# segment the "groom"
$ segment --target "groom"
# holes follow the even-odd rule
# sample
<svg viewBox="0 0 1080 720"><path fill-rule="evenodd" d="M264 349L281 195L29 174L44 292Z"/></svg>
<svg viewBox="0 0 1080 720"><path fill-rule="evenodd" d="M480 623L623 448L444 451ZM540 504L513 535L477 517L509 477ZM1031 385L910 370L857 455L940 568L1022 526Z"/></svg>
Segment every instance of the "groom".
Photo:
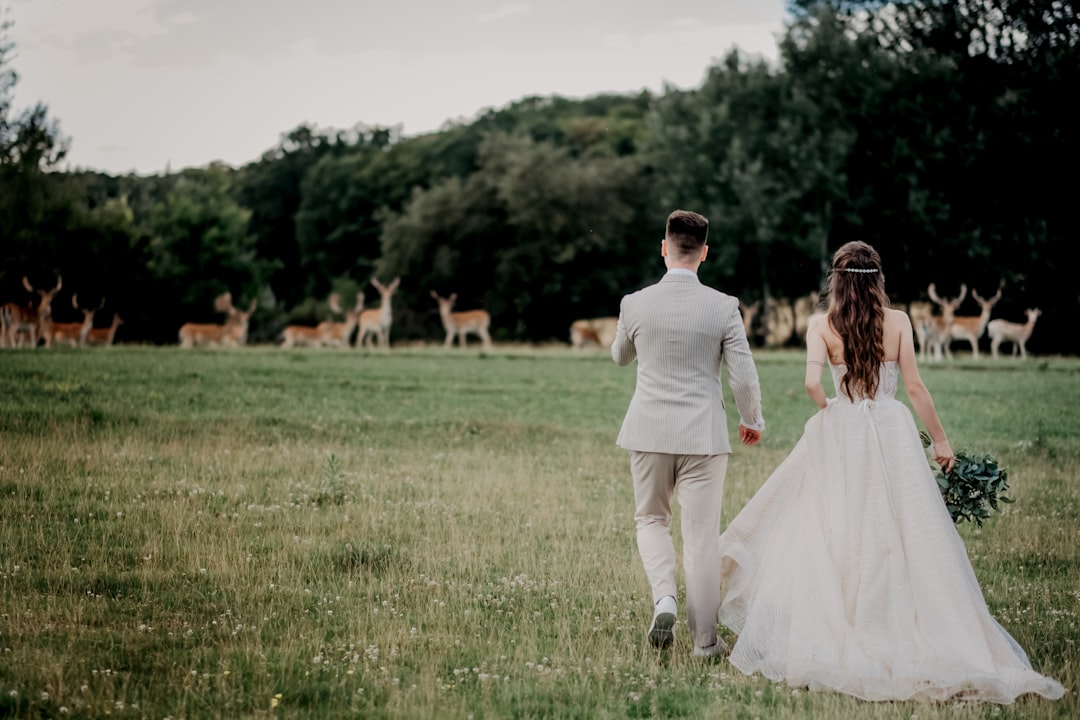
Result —
<svg viewBox="0 0 1080 720"><path fill-rule="evenodd" d="M730 449L720 373L722 363L726 364L729 383L740 415L739 436L744 445L756 445L764 428L757 373L741 317L738 299L701 284L696 272L707 254L708 219L699 214L678 209L669 215L660 249L668 271L658 283L622 298L616 337L611 349L613 360L622 367L638 359L636 387L616 443L629 452L634 489L638 549L651 587L655 613L647 636L654 647L662 648L672 644L676 620L676 556L670 533L672 495L679 491L688 626L696 656L708 657L725 649L715 630L721 597L718 545L723 487Z"/></svg>

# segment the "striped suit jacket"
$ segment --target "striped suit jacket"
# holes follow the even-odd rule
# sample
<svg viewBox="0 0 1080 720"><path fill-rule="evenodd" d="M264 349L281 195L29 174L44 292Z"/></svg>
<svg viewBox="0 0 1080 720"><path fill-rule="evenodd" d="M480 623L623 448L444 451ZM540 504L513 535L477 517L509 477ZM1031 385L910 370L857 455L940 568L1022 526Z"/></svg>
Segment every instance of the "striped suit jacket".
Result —
<svg viewBox="0 0 1080 720"><path fill-rule="evenodd" d="M658 283L622 298L616 336L610 351L615 362L622 367L638 359L636 387L616 442L619 447L634 451L695 455L731 453L721 378L721 365L726 366L729 383L741 420L748 427L764 427L758 376L744 328L737 299L702 284L694 274L669 272Z"/></svg>

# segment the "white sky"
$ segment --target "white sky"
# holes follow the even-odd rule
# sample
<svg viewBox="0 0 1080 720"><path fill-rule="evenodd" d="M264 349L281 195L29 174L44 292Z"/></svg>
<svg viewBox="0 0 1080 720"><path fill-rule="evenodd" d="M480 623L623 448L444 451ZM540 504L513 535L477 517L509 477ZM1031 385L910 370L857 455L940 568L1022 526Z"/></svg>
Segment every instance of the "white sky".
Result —
<svg viewBox="0 0 1080 720"><path fill-rule="evenodd" d="M302 123L345 129L358 124L400 127L407 137L437 129L448 119L470 119L479 111L533 95L559 95L577 98L608 92L662 91L665 83L682 88L698 87L708 67L733 48L774 61L786 18L784 0L245 0L0 0L14 24L8 35L16 46L12 65L21 77L15 92L16 110L44 101L72 144L65 167L148 174L223 161L235 167L250 162L278 143L281 134Z"/></svg>

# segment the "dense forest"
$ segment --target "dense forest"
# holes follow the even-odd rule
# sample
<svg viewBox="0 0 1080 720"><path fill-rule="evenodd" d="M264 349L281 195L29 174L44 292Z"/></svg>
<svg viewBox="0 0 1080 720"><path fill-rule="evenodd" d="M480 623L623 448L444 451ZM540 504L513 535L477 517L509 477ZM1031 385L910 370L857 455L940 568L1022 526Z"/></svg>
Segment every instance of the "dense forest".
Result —
<svg viewBox="0 0 1080 720"><path fill-rule="evenodd" d="M0 30L0 301L27 302L37 290L64 281L53 307L56 320L78 320L69 295L77 292L80 307L104 303L99 318L122 314L121 340L175 344L181 323L219 321L213 298L228 290L240 305L258 301L248 334L252 342L272 342L287 323L314 324L331 317L329 294L379 301L370 279L402 278L394 302L393 339L442 339L434 292L458 295L457 308L487 308L496 341L564 341L574 319L616 314L620 295L656 280L662 267L657 253L666 213L677 207L698 210L711 220L709 261L702 267L702 280L745 300L800 297L819 288L831 250L850 239L868 240L884 257L888 290L896 302L926 301L928 285L953 298L963 284L986 297L1003 290L993 316L1023 321L1025 308L1039 307L1043 314L1027 349L1038 354L1079 352L1080 285L1066 279L1066 260L1080 231L1071 172L1080 162L1073 97L1080 86L1080 29L1074 0L920 0L901 2L793 1L775 65L731 52L707 69L700 87L587 98L529 97L422 136L404 137L395 129L360 124L341 130L302 126L283 132L280 143L241 168L214 164L148 176L58 170L70 143L45 102L23 110L12 106L17 76L11 27ZM957 314L979 314L972 299Z"/></svg>

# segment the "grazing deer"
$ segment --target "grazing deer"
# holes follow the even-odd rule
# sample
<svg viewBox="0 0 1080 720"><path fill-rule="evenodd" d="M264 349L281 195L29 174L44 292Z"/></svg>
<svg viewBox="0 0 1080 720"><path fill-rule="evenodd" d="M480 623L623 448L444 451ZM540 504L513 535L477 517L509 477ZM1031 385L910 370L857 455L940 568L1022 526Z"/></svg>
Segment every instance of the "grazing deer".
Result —
<svg viewBox="0 0 1080 720"><path fill-rule="evenodd" d="M114 340L117 329L124 322L118 313L114 313L111 325L105 328L91 328L85 339L86 343L91 346L111 346L114 342Z"/></svg>
<svg viewBox="0 0 1080 720"><path fill-rule="evenodd" d="M614 341L617 330L618 317L601 317L599 318L583 319L572 322L570 329L570 339L571 345L575 350L579 350L590 344L594 344L606 349L610 347Z"/></svg>
<svg viewBox="0 0 1080 720"><path fill-rule="evenodd" d="M471 333L476 335L481 339L484 350L490 351L492 346L489 333L490 323L490 314L485 310L475 310L451 312L457 297L456 293L452 293L448 298L440 297L433 289L430 293L438 304L440 316L446 333L444 347L452 347L455 334L458 338L460 347L464 348L467 344L466 335Z"/></svg>
<svg viewBox="0 0 1080 720"><path fill-rule="evenodd" d="M85 346L88 335L93 326L93 320L96 312L104 306L104 297L96 308L80 308L77 301L77 293L72 295L72 306L83 313L83 321L67 323L50 323L49 331L51 342L60 345L67 345L73 347L81 347Z"/></svg>
<svg viewBox="0 0 1080 720"><path fill-rule="evenodd" d="M772 348L784 346L792 336L795 328L795 314L791 303L787 298L779 299L770 297L765 299L765 346Z"/></svg>
<svg viewBox="0 0 1080 720"><path fill-rule="evenodd" d="M213 346L238 346L246 343L249 319L256 307L256 300L253 299L249 309L244 312L233 307L231 293L226 292L215 298L215 310L226 314L226 321L222 324L209 324L187 323L180 328L179 337L181 348L191 348L198 345Z"/></svg>
<svg viewBox="0 0 1080 720"><path fill-rule="evenodd" d="M350 310L342 310L339 301L339 296L336 292L330 295L329 302L330 306L334 313L344 314L345 322L336 322L331 320L325 321L318 326L317 330L319 334L320 344L345 348L349 346L351 336L359 321L359 317L363 310L364 293L358 292L355 307Z"/></svg>
<svg viewBox="0 0 1080 720"><path fill-rule="evenodd" d="M1006 321L1002 319L996 319L989 322L987 326L987 332L991 340L991 349L993 358L998 358L998 349L1002 342L1013 342L1012 355L1015 356L1019 353L1022 358L1026 359L1026 342L1030 337L1037 319L1041 314L1040 308L1026 309L1027 322L1022 324Z"/></svg>
<svg viewBox="0 0 1080 720"><path fill-rule="evenodd" d="M62 286L62 277L58 276L56 286L50 290L39 289L35 290L29 282L28 277L24 276L21 282L28 292L38 294L40 298L37 304L20 305L12 302L5 304L2 311L4 330L6 337L6 344L11 347L19 347L24 336L28 338L30 348L35 348L42 337L47 347L52 343L47 329L51 323L51 302Z"/></svg>
<svg viewBox="0 0 1080 720"><path fill-rule="evenodd" d="M932 316L923 320L922 324L926 344L930 351L931 359L936 360L941 360L943 355L951 361L952 355L950 346L951 340L952 327L955 320L955 311L961 304L967 293L967 284L961 284L959 295L953 299L944 299L938 296L935 284L931 283L928 288L928 293L932 301L942 309L942 316Z"/></svg>
<svg viewBox="0 0 1080 720"><path fill-rule="evenodd" d="M381 297L381 303L379 309L363 310L358 319L359 329L356 341L356 347L368 346L369 338L373 338L381 348L389 348L389 339L392 320L392 307L391 300L399 285L400 278L396 277L389 285L385 286L376 279L372 277L371 282L379 292Z"/></svg>
<svg viewBox="0 0 1080 720"><path fill-rule="evenodd" d="M999 285L997 293L989 299L982 298L975 289L972 289L972 296L981 307L981 313L977 316L954 316L950 334L950 340L965 340L970 342L973 359L979 359L978 342L983 333L990 318L991 309L1001 298L1002 293Z"/></svg>
<svg viewBox="0 0 1080 720"><path fill-rule="evenodd" d="M317 327L300 325L290 325L285 327L282 333L282 337L283 341L281 347L286 349L296 347L317 347L321 345L321 325Z"/></svg>

